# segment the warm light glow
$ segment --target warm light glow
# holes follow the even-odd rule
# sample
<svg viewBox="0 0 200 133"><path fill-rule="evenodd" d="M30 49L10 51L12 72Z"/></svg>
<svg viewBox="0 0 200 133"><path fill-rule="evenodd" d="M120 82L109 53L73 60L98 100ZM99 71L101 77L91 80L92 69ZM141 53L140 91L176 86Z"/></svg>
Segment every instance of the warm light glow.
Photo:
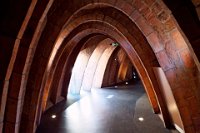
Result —
<svg viewBox="0 0 200 133"><path fill-rule="evenodd" d="M52 115L51 118L55 119L56 117L56 115Z"/></svg>
<svg viewBox="0 0 200 133"><path fill-rule="evenodd" d="M52 52L48 63L47 70L48 71L49 71L53 62L55 56L57 52L57 49L55 47Z"/></svg>
<svg viewBox="0 0 200 133"><path fill-rule="evenodd" d="M128 84L128 82L125 83Z"/></svg>
<svg viewBox="0 0 200 133"><path fill-rule="evenodd" d="M143 117L139 117L138 120L142 122L143 120L144 122L144 118Z"/></svg>
<svg viewBox="0 0 200 133"><path fill-rule="evenodd" d="M48 72L51 67L56 54L58 49L59 49L61 43L63 42L64 38L61 37L57 39L54 47L49 60L47 68L47 70Z"/></svg>

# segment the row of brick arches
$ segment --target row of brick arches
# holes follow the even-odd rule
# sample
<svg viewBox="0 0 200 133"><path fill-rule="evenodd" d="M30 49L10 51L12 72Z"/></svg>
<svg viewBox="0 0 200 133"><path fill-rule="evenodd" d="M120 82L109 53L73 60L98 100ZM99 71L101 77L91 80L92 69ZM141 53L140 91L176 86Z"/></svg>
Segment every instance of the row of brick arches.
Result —
<svg viewBox="0 0 200 133"><path fill-rule="evenodd" d="M91 78L82 78L80 83L76 83L79 87L88 90L93 87L99 87L106 83L105 78L107 62L100 67L91 57L99 57L98 62L105 61L109 62L109 60L115 52L122 49L130 62L134 67L138 73L146 91L154 113L161 114L166 127L175 126L187 133L194 133L200 131L200 85L199 45L199 41L200 30L198 15L199 6L198 2L188 2L193 5L191 13L187 0L183 2L176 0L173 7L173 2L158 0L56 0L58 1L51 0L47 1L43 0L20 0L20 2L6 2L0 5L8 5L1 8L4 11L1 13L2 19L0 24L1 28L0 45L0 64L1 69L0 78L0 86L1 106L0 110L1 130L6 133L9 132L20 132L31 133L35 131L40 122L41 115L45 111L49 100L54 104L58 103L62 99L66 98L69 87L73 88L74 81L69 79L77 76L72 74L72 68L78 70L79 64L74 63L78 60L82 53L90 54L90 60L86 58L87 62L83 71L81 65L80 73L82 77L87 76ZM188 30L189 26L182 22L189 17L194 30ZM182 19L177 17L181 12L179 11L183 11L186 18ZM114 42L120 44L119 49L110 45ZM174 13L174 9L179 2L181 8L177 8L178 11ZM92 49L103 53L98 55L98 52L92 52ZM87 49L91 42L94 45ZM102 80L97 80L96 72L98 76ZM170 96L170 100L166 97ZM108 79L112 78L107 76Z"/></svg>

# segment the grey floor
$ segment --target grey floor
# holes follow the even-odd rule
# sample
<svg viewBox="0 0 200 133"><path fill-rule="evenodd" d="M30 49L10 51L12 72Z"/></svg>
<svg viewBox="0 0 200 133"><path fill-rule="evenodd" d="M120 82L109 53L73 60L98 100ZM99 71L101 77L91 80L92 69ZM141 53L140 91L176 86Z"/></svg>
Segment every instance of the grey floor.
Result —
<svg viewBox="0 0 200 133"><path fill-rule="evenodd" d="M93 89L90 94L78 100L80 97L76 95L75 99L69 100L68 103L63 103L47 112L43 117L41 123L38 128L37 133L178 133L177 131L164 128L163 123L157 115L153 114L146 95L142 86L140 83L128 86L118 86L117 88L109 87L101 89ZM52 114L56 114L58 116L54 119L50 118ZM140 116L145 120L139 121ZM64 107L66 107L69 106L69 107L64 110Z"/></svg>

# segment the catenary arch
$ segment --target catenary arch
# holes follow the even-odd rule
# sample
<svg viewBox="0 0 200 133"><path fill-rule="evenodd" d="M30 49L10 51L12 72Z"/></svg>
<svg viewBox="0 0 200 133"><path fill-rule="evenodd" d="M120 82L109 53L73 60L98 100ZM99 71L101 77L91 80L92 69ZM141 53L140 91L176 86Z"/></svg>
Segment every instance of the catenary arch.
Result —
<svg viewBox="0 0 200 133"><path fill-rule="evenodd" d="M58 86L63 83L60 81L63 74L61 73L63 73L69 76L66 77L70 77L72 68L77 55L80 51L81 48L83 44L87 43L87 41L91 38L100 36L98 34L92 34L85 37L84 36L84 32L79 32L81 33L78 33L70 39L66 46L61 50L60 50L57 52L61 54L56 58L57 62L53 63L54 64L54 70L53 68L50 72L46 72L45 74L47 78L48 79L43 79L44 89L42 104L43 112L46 108L46 106L47 100L51 97L48 97L52 94L51 99L55 105L55 103L57 103L58 98L57 94L58 95L62 93L62 89L59 88L63 86ZM69 80L65 81L63 81L65 84L65 86L69 86L68 85ZM63 72L63 68L64 68L70 71L67 72ZM77 38L77 42L76 43L72 40ZM101 39L106 38L102 36L99 37L99 39ZM63 96L66 98L66 96L65 95L61 95ZM51 73L51 75L48 74ZM66 93L67 95L67 92Z"/></svg>
<svg viewBox="0 0 200 133"><path fill-rule="evenodd" d="M102 30L106 28L103 27L98 27L100 28L95 27L98 29L102 29ZM88 24L84 24L86 25L86 29L89 29L87 28L91 26L87 26L90 24ZM81 29L80 26L79 29ZM92 22L94 23L93 20ZM104 34L106 34L105 32ZM116 34L115 36L117 36ZM95 23L96 23L96 22L95 21ZM98 26L98 25L97 24L97 26Z"/></svg>
<svg viewBox="0 0 200 133"><path fill-rule="evenodd" d="M178 70L182 74L186 76L189 75L190 81L195 82L192 80L196 80L194 74L188 74L192 71L196 71L196 67L193 61L193 58L187 53L190 53L187 47L187 44L185 43L182 44L182 47L178 47L178 42L177 43L175 39L175 42L172 43L176 45L176 52L178 51L179 52L184 51L189 57L189 64L187 64L183 58L179 56L178 60L179 59L184 63L180 63L172 57L170 57L172 61L176 63L175 65L165 67L168 62L162 62L160 59L159 62L164 70L171 85L173 89L175 97L179 97L175 90L177 90L175 86L177 84L181 86L179 87L183 87L181 94L185 94L187 89L179 82L177 81L176 80L174 84L170 79L170 75L174 79L174 75L181 76L177 72ZM114 7L114 8L119 9L125 13L126 14L131 16L133 21L134 21L146 37L146 38L150 40L150 45L151 43L152 45L151 41L155 43L155 39L154 42L149 34L148 36L148 30L145 30L144 25L148 22L150 22L145 19L149 16L140 8L142 6L139 4L130 3L126 1L121 1L121 3L118 2L120 1L97 1L100 3L105 3L109 4ZM63 23L59 21L55 27L59 27L55 29L52 31L56 31L53 37L51 39L50 35L43 35L40 40L39 43L38 47L35 54L33 53L35 60L41 56L36 55L40 52L39 48L42 48L41 43L42 38L47 37L49 46L53 46L54 44L53 39L55 42L55 37L56 37L63 24ZM154 30L156 29L159 35L163 37L162 34L162 26L158 27L163 21L163 23L170 18L169 20L174 21L170 16L169 13L163 12L167 14L165 14L159 18L162 22L158 23L157 19L153 20L151 19L151 23ZM31 76L29 73L28 85L28 89L33 88L29 86L30 83L34 83L35 90L38 91L40 88L41 83L40 78L36 81L32 74ZM84 2L80 5L76 7L76 3L72 3L72 5L69 1L69 6L66 6L66 10L71 8L67 7L72 7L72 12L76 10L81 7L85 6L86 4L93 5L93 3L92 2L84 3ZM198 97L198 90L193 88L197 87L195 83L194 86L190 86L190 85L186 83L187 87L192 88L192 94L190 94L194 96L194 101L197 101L194 104L198 106L197 95ZM172 25L171 29L172 28L171 32L172 34L176 34L181 37L184 40L181 34L179 29L176 24ZM45 58L42 57L39 61L42 65L41 67L46 67L46 65L48 61L49 53L47 52L44 56ZM180 99L175 99L179 102L180 111L183 115L184 113L184 109L189 109L189 107L181 104L180 102L184 100L182 96L178 98ZM184 125L186 128L186 130L192 129L195 130L195 125L191 125L191 124L184 120ZM32 68L37 65L36 61L33 61L32 65L31 63L31 68L30 73L36 72L43 76L43 72L36 71ZM167 58L165 52L156 52L157 57L158 56L164 56L164 59L168 60L169 53L167 53ZM51 29L49 22L47 20L47 23L44 31L47 32ZM131 13L128 11L131 5L137 9ZM190 115L189 114L189 118L193 118L192 114L194 110L188 110ZM181 66L185 68L189 68L187 72L182 71L180 67ZM159 2L159 6L163 9L167 9L162 5L164 5L161 1L161 5ZM62 21L66 20L70 17L64 16L64 20L60 20ZM150 2L147 4L151 5L154 3ZM171 44L167 45L172 46L171 42L166 42ZM19 78L23 81L25 81L22 77ZM173 36L169 38L173 40L174 40ZM155 34L156 38L161 39L159 38ZM152 18L156 18L156 15L153 17ZM55 21L57 19L52 19L52 21L54 20ZM167 51L170 52L174 52L173 50L171 51ZM170 17L165 18L167 17L165 15L169 16ZM51 20L51 17L49 17L49 20ZM44 69L41 69L41 71L44 71ZM30 79L32 79L32 82L30 82ZM67 4L68 0L67 2L63 5ZM128 6L129 8L128 8L124 8ZM152 25L152 22L156 22L154 23ZM177 64L179 66L175 67ZM156 14L156 11L153 13ZM143 15L141 18L141 14ZM46 27L50 27L49 29ZM136 16L139 15L140 17ZM139 3L138 0L137 3ZM61 9L64 10L64 8ZM58 17L60 17L59 14ZM153 33L152 36L154 36ZM52 12L54 11L49 11ZM149 26L148 24L147 27ZM21 83L24 84L23 82Z"/></svg>
<svg viewBox="0 0 200 133"><path fill-rule="evenodd" d="M90 57L86 67L84 71L84 75L83 75L84 77L82 81L81 87L76 89L79 89L78 92L80 92L80 89L83 90L88 91L92 91L90 90L94 87L93 82L94 84L95 74L97 73L98 67L99 67L101 63L100 63L104 53L106 52L108 48L115 48L110 45L114 42L114 41L109 38L108 38L104 40L97 45L96 49L94 49L94 50ZM99 73L98 77L99 76L97 81L101 80L102 78ZM110 57L108 56L106 56L106 59L104 61ZM108 63L104 62L102 62L106 65ZM100 73L103 74L103 73L104 72ZM102 70L101 68L100 70ZM68 89L70 89L69 87Z"/></svg>
<svg viewBox="0 0 200 133"><path fill-rule="evenodd" d="M72 70L73 67L74 69L74 63L76 59L77 55L79 52L79 50L85 48L90 47L89 51L88 50L86 51L91 52L92 54L92 50L95 49L98 44L102 42L102 40L106 39L106 36L99 34L91 34L93 35L86 37L89 39L85 41L85 42L77 44L76 49L72 51L68 57L67 56L67 61L66 58L60 59L61 60L66 60L66 63L65 61L61 61L65 63L64 64L63 68L57 67L55 71L56 75L57 76L55 81L52 82L52 86L53 85L50 89L52 92L48 95L52 95L52 99L51 99L54 104L58 102L57 101L59 97L55 95L60 95L60 97L62 97L66 98L68 92L61 88L65 86L67 89L69 84L69 83L72 72L73 71L66 71L68 70ZM82 70L83 65L80 69ZM56 77L52 78L55 79L55 78ZM43 106L44 108L46 107L44 106ZM65 79L64 77L65 74ZM80 76L79 78L81 78ZM45 99L44 97L43 99ZM43 103L45 103L44 101Z"/></svg>
<svg viewBox="0 0 200 133"><path fill-rule="evenodd" d="M101 29L103 29L103 27ZM87 26L87 25L86 25ZM89 27L89 26L88 27ZM87 27L86 27L87 28ZM117 36L117 35L116 35Z"/></svg>
<svg viewBox="0 0 200 133"><path fill-rule="evenodd" d="M62 96L66 97L67 96L68 86L68 85L70 78L71 74L70 76L71 72L68 70L71 70L73 66L73 64L75 60L75 58L72 63L68 63L69 61L66 62L66 68L63 69L64 73L63 71L63 75L64 79L63 77L63 82L61 82L62 86L61 84L62 88L61 89L63 93L62 92ZM103 40L107 38L105 35L99 34L99 35L92 37L84 44L84 47L90 45L95 45L95 46L97 45ZM76 55L78 54L74 52L76 51L72 51L73 58L74 57L78 56ZM68 59L70 60L73 59L69 57ZM98 37L99 36L101 37Z"/></svg>
<svg viewBox="0 0 200 133"><path fill-rule="evenodd" d="M69 30L70 28L66 28L68 32L71 30ZM97 14L93 15L93 17ZM88 19L89 17L87 17ZM80 21L82 20L80 19ZM89 16L89 15L88 15ZM126 31L125 31L126 32Z"/></svg>
<svg viewBox="0 0 200 133"><path fill-rule="evenodd" d="M85 27L88 28L88 26Z"/></svg>
<svg viewBox="0 0 200 133"><path fill-rule="evenodd" d="M182 70L181 71L180 65L182 65L181 61L185 62L185 60L181 58L180 60L177 60L177 55L178 54L173 51L173 46L171 46L175 44L177 46L176 51L180 51L184 50L184 52L189 53L190 53L188 47L186 43L184 40L185 38L181 35L181 31L180 30L174 21L172 16L171 16L169 11L162 2L158 2L161 9L167 9L163 11L164 15L159 18L154 18L157 16L151 16L151 14L141 14L145 12L141 12L142 9L139 9L141 5L135 5L139 7L136 7L137 10L130 14L131 18L137 25L146 37L154 50L155 53L158 58L159 62L164 70L172 88L176 88L176 84L181 84L170 79L172 75L172 73L178 73L175 71L180 71L186 75L190 74ZM194 61L190 54L187 55L190 57L188 65L187 63L183 64L183 67L192 68L190 69L193 74L194 71L198 71L196 65L194 68ZM183 40L179 41L181 42L175 41L175 38L167 36L162 34L163 30L170 30L172 35L177 35ZM127 3L119 5L119 2L118 5L115 5L115 8L121 9L126 13L130 12L122 9L126 7ZM165 48L168 50L168 48L172 47L172 51L165 51L165 50L164 48L163 50L161 45L169 45ZM166 23L172 23L170 22L174 23L168 27L168 26L161 25L160 23ZM156 31L154 33L150 34L148 28L154 28L152 29ZM185 121L183 121L185 125L189 125L189 123ZM180 99L177 99L179 104L182 98L180 96ZM171 42L167 40L171 39L175 42ZM162 58L167 61L162 62ZM197 89L195 93L199 93ZM195 77L191 76L194 77L191 79L195 80ZM186 90L182 93L187 93ZM157 14L159 10L156 10L154 13L157 11ZM180 46L180 43L182 43L180 48L178 45ZM174 57L170 55L169 54L175 55L174 56ZM177 97L177 93L172 93L176 95ZM153 17L152 18L152 19L148 18L148 17ZM154 41L153 38L157 38ZM190 128L189 128L185 130L190 130ZM151 24L149 25L148 26L148 22ZM147 19L151 20L151 21L147 21L149 20ZM182 108L181 111L183 110Z"/></svg>
<svg viewBox="0 0 200 133"><path fill-rule="evenodd" d="M100 14L94 14L94 15L92 15L93 18L97 15L98 16L100 15L100 16L104 16ZM70 28L66 28L68 33L69 32L71 27L69 26ZM89 15L85 17L88 18L91 17ZM79 19L79 21L82 21L82 19ZM74 22L74 23L77 23L77 22ZM62 34L61 36L63 36ZM89 16L89 17L88 17ZM101 18L101 17L100 17ZM74 24L73 25L74 25Z"/></svg>

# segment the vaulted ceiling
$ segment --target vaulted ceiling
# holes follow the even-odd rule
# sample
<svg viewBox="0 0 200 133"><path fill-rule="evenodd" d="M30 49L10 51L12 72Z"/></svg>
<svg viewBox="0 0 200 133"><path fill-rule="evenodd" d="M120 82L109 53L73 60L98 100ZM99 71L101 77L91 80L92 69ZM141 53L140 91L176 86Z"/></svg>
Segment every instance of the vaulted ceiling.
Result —
<svg viewBox="0 0 200 133"><path fill-rule="evenodd" d="M0 121L2 132L22 132L31 133L35 131L40 121L41 114L45 111L46 105L53 88L54 95L55 100L60 97L66 98L72 68L77 57L82 47L92 38L96 37L95 44L107 38L112 41L120 44L120 46L125 52L139 74L148 96L153 109L155 113L161 113L165 122L166 127L170 126L170 113L161 92L158 81L155 76L153 68L160 67L164 73L169 83L178 108L178 113L182 122L179 126L187 133L192 133L199 132L200 110L200 67L199 63L200 53L199 45L200 39L200 27L198 15L199 7L198 2L186 0L176 0L172 1L168 0L131 0L55 0L23 0L15 1L7 0L0 3L0 68L0 88L1 104Z"/></svg>

